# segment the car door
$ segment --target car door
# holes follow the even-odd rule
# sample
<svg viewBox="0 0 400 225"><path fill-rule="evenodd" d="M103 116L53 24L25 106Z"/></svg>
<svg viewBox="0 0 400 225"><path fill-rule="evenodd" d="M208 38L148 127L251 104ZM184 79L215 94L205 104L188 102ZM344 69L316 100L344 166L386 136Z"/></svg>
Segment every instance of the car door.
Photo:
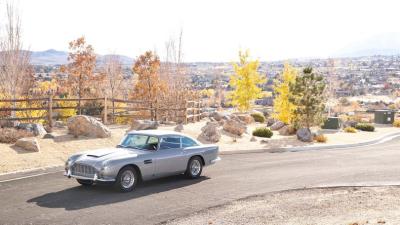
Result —
<svg viewBox="0 0 400 225"><path fill-rule="evenodd" d="M187 162L186 155L185 155L181 145L181 136L167 136L160 139L159 147L157 151L154 155L155 160L156 176L160 177L169 175L182 173L186 170Z"/></svg>
<svg viewBox="0 0 400 225"><path fill-rule="evenodd" d="M145 147L146 154L141 155L142 164L140 169L144 180L149 180L155 178L155 170L154 155L155 155L159 140L158 138L153 136L149 136L145 144L143 144L143 147Z"/></svg>

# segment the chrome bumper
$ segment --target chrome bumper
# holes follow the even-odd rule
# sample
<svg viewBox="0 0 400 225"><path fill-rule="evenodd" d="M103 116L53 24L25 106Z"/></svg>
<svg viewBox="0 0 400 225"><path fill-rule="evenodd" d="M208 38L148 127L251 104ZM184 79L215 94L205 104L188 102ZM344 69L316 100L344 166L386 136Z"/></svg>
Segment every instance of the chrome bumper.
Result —
<svg viewBox="0 0 400 225"><path fill-rule="evenodd" d="M85 180L90 180L96 182L96 181L103 182L113 182L116 180L114 179L110 179L98 178L96 173L93 178L81 176L76 175L72 175L69 170L66 172L64 172L64 176L68 177L69 178L73 178Z"/></svg>

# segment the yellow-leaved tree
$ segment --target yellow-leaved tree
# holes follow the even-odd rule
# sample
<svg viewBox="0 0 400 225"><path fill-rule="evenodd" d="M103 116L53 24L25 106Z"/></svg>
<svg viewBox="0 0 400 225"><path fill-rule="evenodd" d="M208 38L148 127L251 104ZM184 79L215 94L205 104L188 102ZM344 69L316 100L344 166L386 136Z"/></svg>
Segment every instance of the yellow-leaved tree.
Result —
<svg viewBox="0 0 400 225"><path fill-rule="evenodd" d="M249 52L247 51L245 52L239 51L239 63L233 63L233 67L235 72L230 78L230 84L234 89L228 97L231 101L232 105L237 107L241 112L249 110L253 101L258 98L262 97L262 89L258 86L264 83L267 80L258 73L259 61L255 60L253 61L249 60Z"/></svg>
<svg viewBox="0 0 400 225"><path fill-rule="evenodd" d="M274 92L276 96L274 100L274 112L272 116L277 119L287 124L291 124L295 116L294 111L296 110L296 106L288 100L291 98L290 88L290 84L294 83L296 79L297 74L297 70L295 69L287 63L285 63L283 71L280 77L275 82L274 88Z"/></svg>

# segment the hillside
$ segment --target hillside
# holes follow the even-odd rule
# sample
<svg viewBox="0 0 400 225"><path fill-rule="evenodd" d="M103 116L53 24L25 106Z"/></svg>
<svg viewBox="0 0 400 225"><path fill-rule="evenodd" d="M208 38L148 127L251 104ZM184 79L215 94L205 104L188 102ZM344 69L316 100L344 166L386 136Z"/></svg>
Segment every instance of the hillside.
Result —
<svg viewBox="0 0 400 225"><path fill-rule="evenodd" d="M48 49L50 50L42 51L32 51L31 54L31 63L35 65L51 65L62 64L66 64L68 63L67 58L68 60L68 52L63 51L59 51L52 49ZM132 65L132 64L134 60L131 58L126 56L118 55L119 56L121 60L123 65ZM98 63L99 63L103 62L105 58L110 55L97 55L97 59Z"/></svg>

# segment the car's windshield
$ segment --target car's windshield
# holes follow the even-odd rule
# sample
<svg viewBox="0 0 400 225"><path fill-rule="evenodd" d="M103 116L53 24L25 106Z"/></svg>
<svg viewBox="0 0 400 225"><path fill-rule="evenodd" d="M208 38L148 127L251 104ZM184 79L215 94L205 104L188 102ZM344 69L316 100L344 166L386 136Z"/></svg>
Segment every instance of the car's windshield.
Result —
<svg viewBox="0 0 400 225"><path fill-rule="evenodd" d="M123 141L119 146L127 148L131 148L147 150L156 150L158 145L158 138L153 136L138 134L130 134L126 136L126 137Z"/></svg>

